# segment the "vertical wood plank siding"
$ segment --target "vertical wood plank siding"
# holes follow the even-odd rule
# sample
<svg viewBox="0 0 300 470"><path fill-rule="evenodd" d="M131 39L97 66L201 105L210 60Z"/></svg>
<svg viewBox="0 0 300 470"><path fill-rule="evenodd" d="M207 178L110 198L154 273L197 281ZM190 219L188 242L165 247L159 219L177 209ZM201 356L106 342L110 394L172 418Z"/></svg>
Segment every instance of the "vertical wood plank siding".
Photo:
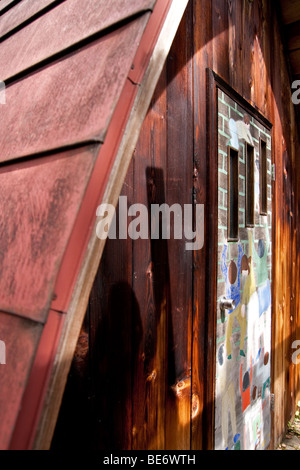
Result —
<svg viewBox="0 0 300 470"><path fill-rule="evenodd" d="M209 348L214 348L214 327L209 316L215 304L215 298L209 298L212 280L208 263L216 236L212 232L216 215L210 213L209 201L216 189L213 167L207 157L209 148L215 144L208 139L206 68L210 68L262 113L273 125L272 138L273 158L276 168L276 180L272 183L273 239L272 391L275 395L272 429L272 446L276 446L282 436L300 398L300 366L291 362L293 340L300 339L300 236L299 232L300 200L299 130L291 97L291 83L280 33L280 23L274 1L266 0L253 1L193 0L189 5L178 32L145 121L122 194L128 196L128 205L135 202L147 205L152 202L205 204L205 242L202 250L191 252L185 251L183 242L173 239L155 244L149 240L108 240L91 296L87 317L90 353L82 358L89 392L81 399L90 402L89 422L95 423L90 442L95 448L142 449L194 449L211 448L213 444L213 385L209 380ZM82 436L86 432L78 426L68 426L66 418L84 405L71 399L74 388L67 388L53 444L54 449L60 446L59 433L66 430L71 443L75 434ZM80 376L83 368L74 358L71 375Z"/></svg>

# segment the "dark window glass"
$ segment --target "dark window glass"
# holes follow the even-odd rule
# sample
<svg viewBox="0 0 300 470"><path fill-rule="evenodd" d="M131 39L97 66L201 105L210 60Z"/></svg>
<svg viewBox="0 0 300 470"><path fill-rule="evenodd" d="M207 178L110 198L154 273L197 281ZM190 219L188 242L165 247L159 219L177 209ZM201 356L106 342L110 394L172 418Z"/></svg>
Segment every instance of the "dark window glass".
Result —
<svg viewBox="0 0 300 470"><path fill-rule="evenodd" d="M254 147L246 143L246 222L246 227L253 227L255 222L254 217L255 217L254 208L254 188L255 190L254 183Z"/></svg>
<svg viewBox="0 0 300 470"><path fill-rule="evenodd" d="M239 164L238 166L239 155L237 150L230 147L228 147L228 241L238 241L239 225L239 212L238 203L239 181Z"/></svg>
<svg viewBox="0 0 300 470"><path fill-rule="evenodd" d="M260 159L259 163L260 181L260 214L263 215L267 215L267 158L266 143L264 140L260 139Z"/></svg>

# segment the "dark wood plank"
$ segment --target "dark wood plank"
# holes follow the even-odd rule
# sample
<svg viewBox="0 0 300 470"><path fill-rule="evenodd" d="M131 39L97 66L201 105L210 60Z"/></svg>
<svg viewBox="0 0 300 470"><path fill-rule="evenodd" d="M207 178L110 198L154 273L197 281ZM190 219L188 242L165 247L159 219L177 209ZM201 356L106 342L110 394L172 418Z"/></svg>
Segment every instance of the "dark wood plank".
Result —
<svg viewBox="0 0 300 470"><path fill-rule="evenodd" d="M212 22L213 46L213 70L214 70L227 81L229 80L229 40L228 31L229 21L228 16L227 3L222 0L215 0L212 4Z"/></svg>
<svg viewBox="0 0 300 470"><path fill-rule="evenodd" d="M107 449L124 450L132 448L132 365L135 359L136 347L140 340L142 334L140 312L140 308L132 287L133 268L132 257L132 240L128 237L124 239L108 240L102 258L92 292L89 306L90 324L90 363L91 387L90 391L91 401L91 416L93 425L90 445L96 449ZM127 197L128 207L133 203L133 161L129 168L123 187L121 196ZM118 204L116 212L118 220L121 210Z"/></svg>
<svg viewBox="0 0 300 470"><path fill-rule="evenodd" d="M99 450L123 450L130 449L132 436L131 427L131 408L132 354L141 334L139 308L132 290L132 242L129 238L125 240L114 240L108 239L91 293L87 312L70 371L68 383L65 391L62 406L52 444L52 450L61 450L69 446ZM131 164L121 195L128 197L128 203L131 203L132 185L131 181L133 173ZM77 413L73 414L76 406Z"/></svg>
<svg viewBox="0 0 300 470"><path fill-rule="evenodd" d="M207 137L207 113L206 104L207 100L206 87L206 68L212 66L212 27L211 23L212 5L210 1L200 2L194 0L194 9L195 25L202 24L202 28L194 27L194 42L195 52L193 60L194 78L194 153L194 204L204 204L205 210L207 209L207 188L208 160L205 156L207 151L209 141ZM206 346L206 327L205 312L206 299L205 292L206 288L207 236L205 234L205 244L203 248L193 252L193 325L192 348L192 399L191 448L195 450L205 448L204 440L206 435L210 433L210 429L206 428L206 424L204 420L205 400L205 391L207 371L203 352ZM207 212L205 215L205 223L204 230L206 231Z"/></svg>
<svg viewBox="0 0 300 470"><path fill-rule="evenodd" d="M156 0L141 0L130 4L124 0L111 2L92 0L87 0L83 9L81 0L69 0L61 3L37 19L16 32L0 44L0 61L1 79L5 81L45 61L54 56L60 55L67 50L76 46L99 33L103 33L114 25L126 20L143 11L152 10ZM54 2L44 1L24 0L7 14L0 23L0 39L21 22L37 11Z"/></svg>
<svg viewBox="0 0 300 470"><path fill-rule="evenodd" d="M90 373L90 364L89 359L92 352L90 330L90 309L88 308L80 333L72 362L61 406L61 412L56 423L56 431L51 446L51 450L61 450L63 442L63 448L70 448L75 445L77 449L81 449L90 445L91 439L91 433L96 418L95 414L91 414L92 394L92 377ZM76 414L73 412L76 406ZM23 429L19 425L17 429ZM81 432L84 428L84 433Z"/></svg>
<svg viewBox="0 0 300 470"><path fill-rule="evenodd" d="M6 92L6 105L2 106L0 118L1 162L26 155L39 153L51 149L71 145L77 142L94 140L103 141L107 128L130 69L141 36L148 18L148 13L144 16L88 46L75 53L68 56L63 61L58 61L36 73L7 87Z"/></svg>
<svg viewBox="0 0 300 470"><path fill-rule="evenodd" d="M282 303L284 286L282 277L283 259L282 251L283 243L282 235L283 233L283 225L281 220L282 212L282 182L283 169L282 164L282 148L283 140L281 123L282 101L278 99L277 106L278 108L273 112L272 119L274 126L273 139L274 157L277 175L282 175L277 178L274 190L273 209L274 232L273 255L273 274L274 281L279 283L276 287L272 289L273 308L272 315L273 320L272 329L272 339L273 365L272 372L273 388L273 392L276 397L274 413L273 445L276 446L285 428L283 412L285 400L284 391L285 387L284 346L284 318L282 308ZM280 96L282 89L281 77L277 67L279 57L280 40L277 33L278 29L278 23L275 14L273 14L273 22L274 26L272 30L273 47L271 53L271 74L273 77L272 89L275 96Z"/></svg>
<svg viewBox="0 0 300 470"><path fill-rule="evenodd" d="M284 218L286 230L285 235L284 248L286 259L293 259L292 245L293 241L292 222L291 212L292 210L292 160L287 149L284 149L283 154L284 173L283 184L283 194L285 202L284 207ZM295 339L295 326L293 320L293 306L291 292L292 294L293 281L292 279L293 263L285 263L284 268L285 290L284 304L286 321L285 324L285 335L286 339L285 344L285 356L291 358L292 344ZM295 409L294 386L294 364L290 358L286 376L286 388L287 398L286 403L285 422L289 421L292 409Z"/></svg>
<svg viewBox="0 0 300 470"><path fill-rule="evenodd" d="M171 237L167 245L169 256L168 262L170 277L170 313L168 319L168 381L166 411L166 449L190 449L191 382L192 309L192 270L193 252L185 248L186 239L176 240ZM193 111L193 84L192 63L191 59L193 52L191 41L187 40L192 35L192 6L190 2L178 30L168 58L167 67L168 77L167 100L167 117L168 161L166 179L166 201L169 205L178 204L183 208L185 204L193 204L193 121L189 119Z"/></svg>
<svg viewBox="0 0 300 470"><path fill-rule="evenodd" d="M211 70L207 70L207 127L208 137L210 144L207 149L207 158L209 162L207 175L209 183L207 188L206 233L210 234L210 242L207 244L206 251L207 260L206 265L206 277L210 282L206 282L206 310L205 310L207 322L206 327L206 338L205 349L206 353L205 362L205 366L207 371L205 387L205 403L204 425L207 430L205 434L205 448L210 449L214 449L214 405L215 385L215 347L216 333L215 329L216 321L217 275L217 220L218 208L217 185L218 178L217 175L218 162L217 139L217 92L216 85L213 74Z"/></svg>
<svg viewBox="0 0 300 470"><path fill-rule="evenodd" d="M136 450L141 449L156 449L165 448L165 398L167 374L167 323L169 311L169 274L167 260L167 253L161 248L166 246L166 241L156 240L135 240L133 246L133 287L140 311L141 319L141 333L140 341L135 346L133 369L132 424L132 448ZM134 156L134 172L133 187L135 188L134 201L145 205L150 212L151 203L161 203L163 198L165 170L167 165L166 112L167 107L166 96L166 69L164 68L152 100L151 106L144 122Z"/></svg>
<svg viewBox="0 0 300 470"><path fill-rule="evenodd" d="M6 360L5 364L1 363L0 388L1 386L0 405L0 411L2 418L0 424L0 449L4 450L8 448L14 427L21 405L22 396L24 392L36 349L42 330L42 325L33 322L16 316L0 312L0 339L4 342L5 346Z"/></svg>
<svg viewBox="0 0 300 470"><path fill-rule="evenodd" d="M296 21L285 27L285 33L287 38L288 44L288 49L291 50L299 49L300 47L300 20Z"/></svg>
<svg viewBox="0 0 300 470"><path fill-rule="evenodd" d="M299 288L300 282L300 256L295 256L295 253L300 253L300 235L299 231L297 227L300 219L300 207L299 203L300 197L300 166L295 164L294 171L294 177L295 175L294 184L294 206L293 210L294 216L294 224L295 248L293 251L293 257L295 257L294 264L294 270L295 274L294 279L294 286L293 293L295 296L294 310L295 322L295 330L296 338L300 338L300 297L297 293ZM295 368L295 399L297 403L300 399L300 367L299 363ZM297 136L300 136L295 131L296 141L296 159L299 161L300 138Z"/></svg>
<svg viewBox="0 0 300 470"><path fill-rule="evenodd" d="M251 100L253 95L253 88L254 84L253 79L253 50L254 46L253 27L253 9L254 7L253 2L249 2L248 0L243 0L242 20L243 28L242 26L243 32L243 87L242 94L246 99Z"/></svg>
<svg viewBox="0 0 300 470"><path fill-rule="evenodd" d="M300 48L297 49L289 53L289 57L291 64L293 72L294 75L300 74Z"/></svg>
<svg viewBox="0 0 300 470"><path fill-rule="evenodd" d="M264 105L261 109L262 113L271 121L273 95L272 94L272 87L270 86L271 68L271 52L272 48L270 46L270 37L272 37L272 22L267 20L270 14L271 2L268 0L262 1L262 8L261 13L263 20L263 27L262 31L259 31L259 41L262 52L265 69L265 78L264 101Z"/></svg>
<svg viewBox="0 0 300 470"><path fill-rule="evenodd" d="M282 403L278 404L275 435L278 440L284 431L287 423L295 408L294 397L295 392L294 383L294 363L283 358L290 358L292 340L295 333L292 320L293 316L293 306L290 293L292 263L286 263L287 258L293 260L296 255L291 252L292 227L290 210L292 191L291 182L292 178L291 173L296 172L297 160L297 150L295 154L292 142L296 137L294 121L290 103L289 75L285 65L285 58L281 50L280 37L276 36L274 41L277 64L280 63L279 73L274 81L276 85L276 99L278 116L275 111L275 118L278 122L277 147L275 157L276 169L275 200L277 208L276 219L276 231L278 231L278 244L275 251L280 267L278 271L278 286L274 297L278 298L276 308L282 320L277 319L274 333L275 339L276 376L280 374L281 382L280 398ZM281 89L281 99L279 99L279 89Z"/></svg>
<svg viewBox="0 0 300 470"><path fill-rule="evenodd" d="M298 1L296 0L280 0L282 17L285 24L289 24L294 22L300 20L300 6Z"/></svg>
<svg viewBox="0 0 300 470"><path fill-rule="evenodd" d="M99 147L95 146L84 150L72 151L21 164L4 167L0 170L0 189L1 208L0 219L1 233L0 237L1 255L0 303L1 309L43 322L45 321L53 294L54 284L61 260L75 220Z"/></svg>
<svg viewBox="0 0 300 470"><path fill-rule="evenodd" d="M253 63L252 68L253 88L252 99L256 106L264 113L266 112L266 102L268 83L267 71L268 59L268 55L265 47L266 21L265 12L263 8L263 2L253 2L253 31L250 36L253 37Z"/></svg>
<svg viewBox="0 0 300 470"><path fill-rule="evenodd" d="M228 2L228 30L229 72L229 82L233 88L242 93L243 73L243 40L242 17L243 1L238 2L230 0Z"/></svg>

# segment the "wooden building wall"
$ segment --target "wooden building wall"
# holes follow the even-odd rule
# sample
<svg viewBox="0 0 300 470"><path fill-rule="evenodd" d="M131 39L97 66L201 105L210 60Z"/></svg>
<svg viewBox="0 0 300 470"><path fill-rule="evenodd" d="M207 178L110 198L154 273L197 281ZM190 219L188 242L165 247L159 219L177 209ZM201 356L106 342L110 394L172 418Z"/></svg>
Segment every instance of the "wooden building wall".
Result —
<svg viewBox="0 0 300 470"><path fill-rule="evenodd" d="M216 184L210 177L209 147L207 113L207 68L212 69L265 116L273 124L272 137L273 159L276 166L276 180L273 186L273 236L272 390L275 395L272 446L279 441L300 397L300 367L291 362L293 340L300 339L300 241L299 230L300 202L299 130L291 97L291 83L281 36L280 20L273 1L194 0L190 2L166 63L144 124L122 192L129 204L140 203L148 206L152 203L204 204L206 209L206 228L204 248L198 251L186 251L182 240L108 240L91 295L88 309L71 370L53 443L53 448L70 445L100 449L199 449L212 447L212 378L213 364L207 361L213 348L211 312L215 307L215 299L209 298L210 273L208 268L215 238L210 231L216 214L210 213L210 200Z"/></svg>

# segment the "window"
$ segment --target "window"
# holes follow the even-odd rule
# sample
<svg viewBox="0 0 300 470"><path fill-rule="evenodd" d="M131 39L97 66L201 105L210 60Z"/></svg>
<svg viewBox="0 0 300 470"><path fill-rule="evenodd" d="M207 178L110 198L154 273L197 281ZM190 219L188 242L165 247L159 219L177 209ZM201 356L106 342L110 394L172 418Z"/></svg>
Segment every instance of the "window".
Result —
<svg viewBox="0 0 300 470"><path fill-rule="evenodd" d="M237 150L231 147L228 147L228 241L238 241L239 225L239 212L238 203L239 181L239 171L238 166L239 154Z"/></svg>
<svg viewBox="0 0 300 470"><path fill-rule="evenodd" d="M267 215L267 160L266 143L264 140L260 139L260 155L259 162L260 184L260 214L263 215Z"/></svg>
<svg viewBox="0 0 300 470"><path fill-rule="evenodd" d="M245 222L247 227L253 227L255 222L254 201L254 192L255 188L254 183L254 158L255 152L253 146L247 143L246 144L246 218Z"/></svg>

